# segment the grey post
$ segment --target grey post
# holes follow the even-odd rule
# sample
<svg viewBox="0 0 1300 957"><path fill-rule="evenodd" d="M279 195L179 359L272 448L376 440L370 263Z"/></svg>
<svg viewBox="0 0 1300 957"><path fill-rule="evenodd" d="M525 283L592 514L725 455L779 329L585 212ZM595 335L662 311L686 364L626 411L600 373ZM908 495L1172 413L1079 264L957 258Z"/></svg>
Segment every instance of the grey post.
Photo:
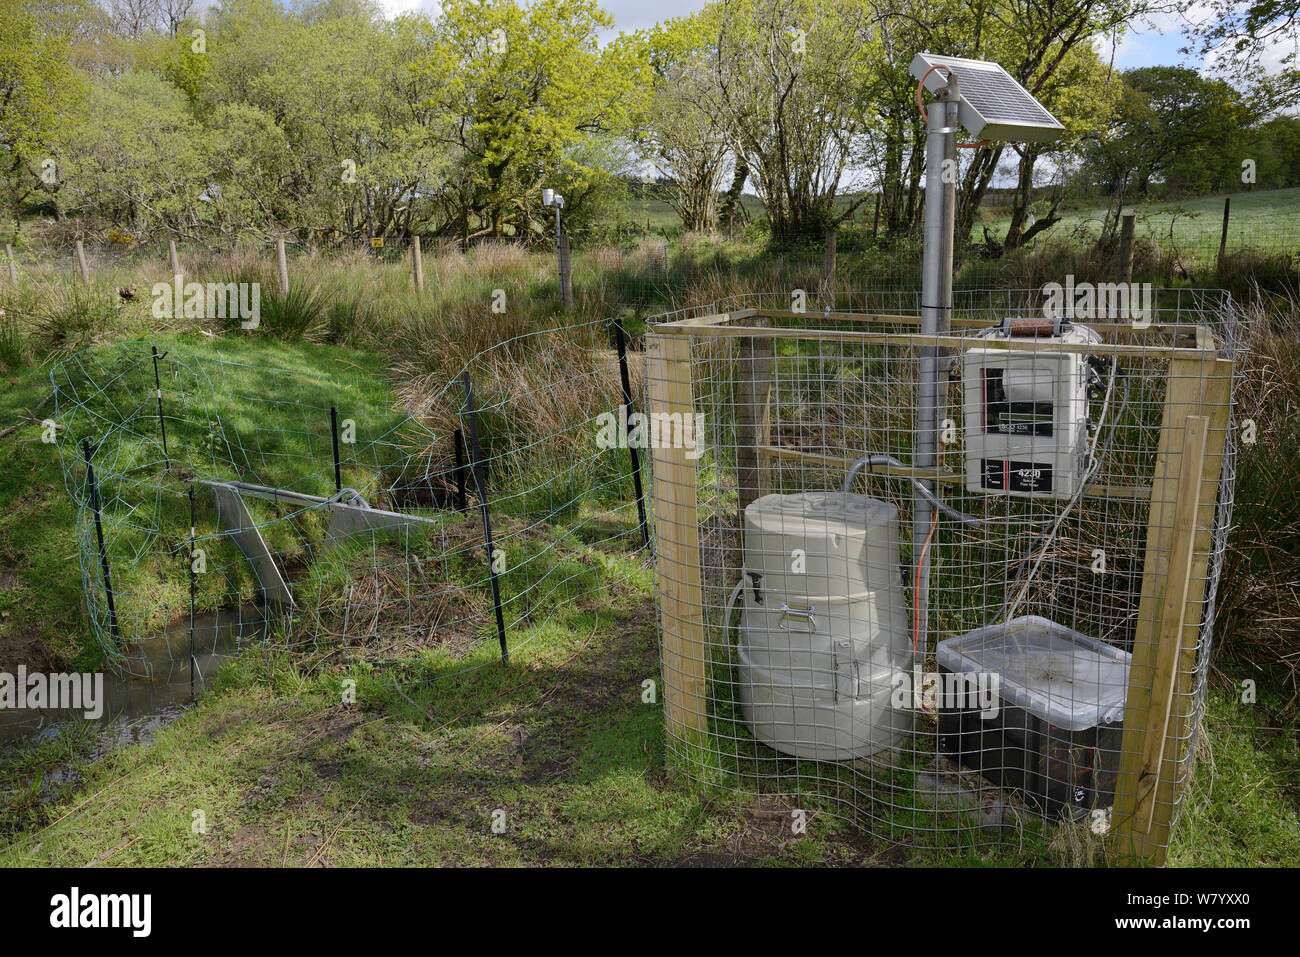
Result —
<svg viewBox="0 0 1300 957"><path fill-rule="evenodd" d="M572 287L572 274L571 269L569 240L567 235L560 235L560 276L562 304L566 308L572 308L574 303Z"/></svg>
<svg viewBox="0 0 1300 957"><path fill-rule="evenodd" d="M285 242L283 238L277 238L276 243L277 264L278 268L280 292L285 295L290 291Z"/></svg>
<svg viewBox="0 0 1300 957"><path fill-rule="evenodd" d="M949 330L952 301L951 281L953 254L953 228L955 212L955 183L944 183L944 160L955 157L955 135L958 105L957 79L950 74L946 90L939 92L928 110L926 161L925 216L921 311L921 335L933 335ZM920 349L916 429L915 466L930 470L936 466L936 442L942 407L940 388L939 348L927 346ZM918 616L917 654L924 656L927 650L928 622L928 593L930 562L928 553L920 564L915 600ZM918 492L913 498L913 562L917 564L934 515L933 506ZM933 495L936 483L924 482L925 486Z"/></svg>
<svg viewBox="0 0 1300 957"><path fill-rule="evenodd" d="M85 255L83 244L81 240L77 240L75 248L77 261L82 280L84 285L89 286L91 282L89 269Z"/></svg>
<svg viewBox="0 0 1300 957"><path fill-rule="evenodd" d="M14 251L11 244L6 244L5 246L8 268L9 280L12 285L17 285L17 280L16 261Z"/></svg>
<svg viewBox="0 0 1300 957"><path fill-rule="evenodd" d="M412 236L412 250L413 274L416 291L422 293L424 290L424 273L422 259L421 239L419 235Z"/></svg>
<svg viewBox="0 0 1300 957"><path fill-rule="evenodd" d="M175 240L169 240L169 259L173 276L176 277L182 276L182 271L177 248Z"/></svg>

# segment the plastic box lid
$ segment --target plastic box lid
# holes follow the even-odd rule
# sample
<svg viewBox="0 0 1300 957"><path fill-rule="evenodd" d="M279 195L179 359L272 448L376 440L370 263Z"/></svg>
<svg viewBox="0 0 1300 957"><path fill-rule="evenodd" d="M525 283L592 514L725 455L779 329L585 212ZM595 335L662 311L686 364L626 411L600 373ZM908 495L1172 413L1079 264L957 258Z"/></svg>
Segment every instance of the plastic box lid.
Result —
<svg viewBox="0 0 1300 957"><path fill-rule="evenodd" d="M1024 616L999 624L988 626L939 642L936 659L941 667L953 672L987 672L999 675L999 695L1003 700L1065 730L1077 731L1123 720L1131 654L1039 616Z"/></svg>

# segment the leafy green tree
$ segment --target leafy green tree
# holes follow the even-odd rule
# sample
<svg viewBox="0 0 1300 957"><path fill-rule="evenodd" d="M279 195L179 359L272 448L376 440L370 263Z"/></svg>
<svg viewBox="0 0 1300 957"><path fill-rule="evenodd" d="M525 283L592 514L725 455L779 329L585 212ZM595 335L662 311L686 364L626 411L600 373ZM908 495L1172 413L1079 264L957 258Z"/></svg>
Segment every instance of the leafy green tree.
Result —
<svg viewBox="0 0 1300 957"><path fill-rule="evenodd" d="M669 178L667 198L688 231L710 231L715 227L719 206L719 197L731 152L726 129L719 115L707 106L716 80L711 61L711 34L704 16L675 18L646 31L638 38L653 72L653 89L643 103L637 124L642 134L636 138L646 157L644 171L651 177L662 170Z"/></svg>
<svg viewBox="0 0 1300 957"><path fill-rule="evenodd" d="M643 66L628 42L600 46L600 32L613 23L593 0L540 0L525 6L514 0L448 0L437 23L437 37L420 68L430 84L427 105L450 120L436 135L455 155L444 199L455 221L446 227L467 239L479 235L501 236L526 227L538 204L541 186L568 180L580 187L593 173L575 158L574 149L593 134L624 128Z"/></svg>
<svg viewBox="0 0 1300 957"><path fill-rule="evenodd" d="M1245 140L1243 132L1254 119L1248 104L1224 81L1208 78L1195 70L1186 67L1162 66L1132 69L1122 74L1122 90L1110 123L1085 144L1083 175L1105 191L1111 200L1106 230L1113 231L1122 207L1135 198L1147 198L1157 185L1169 192L1195 195L1228 186L1239 171Z"/></svg>
<svg viewBox="0 0 1300 957"><path fill-rule="evenodd" d="M851 215L863 198L838 206L835 199L846 173L863 159L880 49L872 12L856 0L719 0L704 11L716 32L713 58L716 82L704 91L703 106L721 118L734 151L749 169L765 207L773 235L817 235Z"/></svg>
<svg viewBox="0 0 1300 957"><path fill-rule="evenodd" d="M84 7L74 0L3 0L0 4L0 187L16 239L24 206L38 189L52 193L60 187L61 175L55 155L58 136L86 92L86 83L70 62L70 45Z"/></svg>
<svg viewBox="0 0 1300 957"><path fill-rule="evenodd" d="M197 232L201 228L200 199L210 180L209 145L206 131L190 113L183 92L153 74L126 73L94 85L86 110L63 134L64 165L67 171L64 187L69 209L104 214L116 224L140 235L158 227L185 233Z"/></svg>

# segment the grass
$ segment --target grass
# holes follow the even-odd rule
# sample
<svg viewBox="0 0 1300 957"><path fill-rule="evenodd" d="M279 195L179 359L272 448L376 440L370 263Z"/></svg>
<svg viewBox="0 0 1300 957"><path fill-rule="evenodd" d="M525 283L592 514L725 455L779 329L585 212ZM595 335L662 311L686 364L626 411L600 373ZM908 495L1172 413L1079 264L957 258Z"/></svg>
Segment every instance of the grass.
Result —
<svg viewBox="0 0 1300 957"><path fill-rule="evenodd" d="M1176 201L1141 201L1136 198L1125 207L1137 213L1138 234L1166 244L1171 243L1181 251L1207 258L1217 255L1221 236L1224 199L1230 199L1228 249L1249 248L1294 253L1300 248L1300 232L1294 224L1300 211L1300 187L1294 188L1201 197ZM1088 205L1063 210L1061 220L1046 235L1098 236L1106 212L1105 207ZM1001 239L1010 218L992 215L975 226L974 239L982 239L982 226L988 226L991 234Z"/></svg>
<svg viewBox="0 0 1300 957"><path fill-rule="evenodd" d="M153 320L146 300L121 298L118 288L166 278L158 263L100 277L90 293L45 275L3 293L1 429L32 411L41 420L51 362L79 344L146 336L163 351L187 352L233 363L220 385L228 397L257 391L256 365L356 382L344 398L309 393L304 406L372 406L382 401L367 389L397 370L403 407L433 406L426 424L444 436L458 395L441 390L467 359L497 345L479 389L486 444L499 452L497 479L507 491L528 488L544 464L551 478L532 496L506 496L498 514L509 571L502 579L514 652L509 669L496 662L481 562L471 551L439 547L451 584L480 604L448 610L468 623L477 644L419 650L400 671L371 664L392 650L370 639L347 649L305 638L339 631L345 596L384 553L358 546L309 564L300 583L320 617L225 666L215 688L151 740L93 760L95 737L85 725L0 758L0 864L286 864L300 866L395 864L921 864L1018 866L1105 861L1095 845L1068 828L1039 828L1019 844L926 851L874 841L816 806L806 835L792 833L789 802L769 799L739 807L716 790L704 794L667 760L661 706L642 703L642 681L660 678L651 577L638 552L629 513L603 514L599 505L628 499L613 458L562 469L585 435L573 416L618 394L596 330L586 348L548 350L545 337L521 338L561 321L549 256L509 247L484 247L467 257L432 250L426 257L426 295L414 295L403 263L295 260L291 272L311 302L257 336L226 334L193 320ZM1199 768L1169 855L1176 865L1286 864L1300 848L1294 768L1299 765L1294 674L1294 635L1285 631L1297 550L1270 490L1295 487L1285 428L1242 459L1237 526L1224 579L1224 608ZM35 422L0 439L8 467L0 477L0 663L95 664L83 614L71 505L55 449L41 443ZM594 251L578 260L576 319L594 320L621 308L631 292L665 305L761 288L816 288L818 256L774 261L756 245L687 238L665 274L649 249ZM1267 422L1286 422L1300 376L1289 326L1277 326L1242 403ZM230 424L232 434L264 436L266 450L322 458L322 422L287 430L273 389L270 399ZM264 263L235 254L188 266L197 274L264 282ZM146 405L120 460L156 466L158 454ZM276 456L245 459L279 482L295 478ZM866 277L872 252L847 250L848 275ZM531 458L506 454L527 436L546 438ZM1242 704L1237 686L1244 676L1258 681L1258 703ZM452 517L438 534L470 533L471 517ZM366 487L384 470L358 467L347 480ZM291 553L300 534L284 522L278 547ZM159 597L144 563L135 592ZM504 316L489 311L496 288L513 304ZM166 512L167 538L176 538L180 513ZM543 387L564 378L579 385L567 393ZM356 681L357 703L342 700L347 679ZM196 449L207 435L177 433ZM333 475L311 473L307 479L328 486ZM406 594L385 592L400 609Z"/></svg>

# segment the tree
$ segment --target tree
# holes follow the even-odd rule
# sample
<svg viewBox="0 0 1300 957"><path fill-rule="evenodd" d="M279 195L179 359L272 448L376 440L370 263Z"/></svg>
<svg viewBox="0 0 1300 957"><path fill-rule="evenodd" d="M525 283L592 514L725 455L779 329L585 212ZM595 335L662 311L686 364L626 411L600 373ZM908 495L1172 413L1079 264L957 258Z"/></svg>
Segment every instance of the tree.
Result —
<svg viewBox="0 0 1300 957"><path fill-rule="evenodd" d="M669 174L668 200L688 231L712 231L717 220L720 190L730 154L726 130L717 114L706 107L715 77L709 61L709 36L703 17L684 17L665 22L639 37L654 76L654 86L638 119L642 130L641 145L655 166Z"/></svg>
<svg viewBox="0 0 1300 957"><path fill-rule="evenodd" d="M817 235L851 215L861 200L837 208L836 198L842 178L863 157L879 47L869 10L851 0L720 0L705 10L716 32L713 57L716 82L703 90L702 106L722 119L733 150L749 171L764 202L772 235Z"/></svg>
<svg viewBox="0 0 1300 957"><path fill-rule="evenodd" d="M452 228L466 238L527 228L543 184L570 179L579 189L593 172L573 158L574 149L589 136L623 126L643 68L630 43L616 42L600 48L600 31L613 23L593 0L539 0L525 7L514 0L447 0L437 23L437 38L419 68L430 83L426 106L446 116L449 122L436 133L440 141L457 153L446 197L458 219Z"/></svg>
<svg viewBox="0 0 1300 957"><path fill-rule="evenodd" d="M208 135L189 112L183 93L153 74L127 73L93 86L85 114L68 126L63 136L65 190L71 197L68 208L99 212L139 234L160 227L192 232L200 228L199 200L210 180Z"/></svg>
<svg viewBox="0 0 1300 957"><path fill-rule="evenodd" d="M82 4L57 0L6 0L0 7L0 173L6 209L12 219L14 238L18 234L23 206L36 190L56 191L60 182L60 173L54 153L57 136L87 90L83 79L69 63L70 42Z"/></svg>
<svg viewBox="0 0 1300 957"><path fill-rule="evenodd" d="M1212 67L1223 74L1241 79L1253 86L1257 84L1271 95L1274 106L1281 106L1300 90L1300 72L1297 68L1297 41L1300 37L1300 0L1210 0L1208 20L1204 14L1206 4L1192 0L1181 0L1178 7L1189 23L1187 31L1194 45ZM1264 70L1265 58L1278 57L1278 63L1270 70Z"/></svg>
<svg viewBox="0 0 1300 957"><path fill-rule="evenodd" d="M1223 187L1240 168L1242 131L1253 120L1248 108L1237 92L1221 80L1209 79L1191 68L1163 66L1132 69L1122 74L1122 90L1110 123L1085 143L1083 175L1103 188L1111 199L1103 237L1114 231L1124 204L1130 201L1132 192L1145 199L1157 183L1172 191L1195 194Z"/></svg>

